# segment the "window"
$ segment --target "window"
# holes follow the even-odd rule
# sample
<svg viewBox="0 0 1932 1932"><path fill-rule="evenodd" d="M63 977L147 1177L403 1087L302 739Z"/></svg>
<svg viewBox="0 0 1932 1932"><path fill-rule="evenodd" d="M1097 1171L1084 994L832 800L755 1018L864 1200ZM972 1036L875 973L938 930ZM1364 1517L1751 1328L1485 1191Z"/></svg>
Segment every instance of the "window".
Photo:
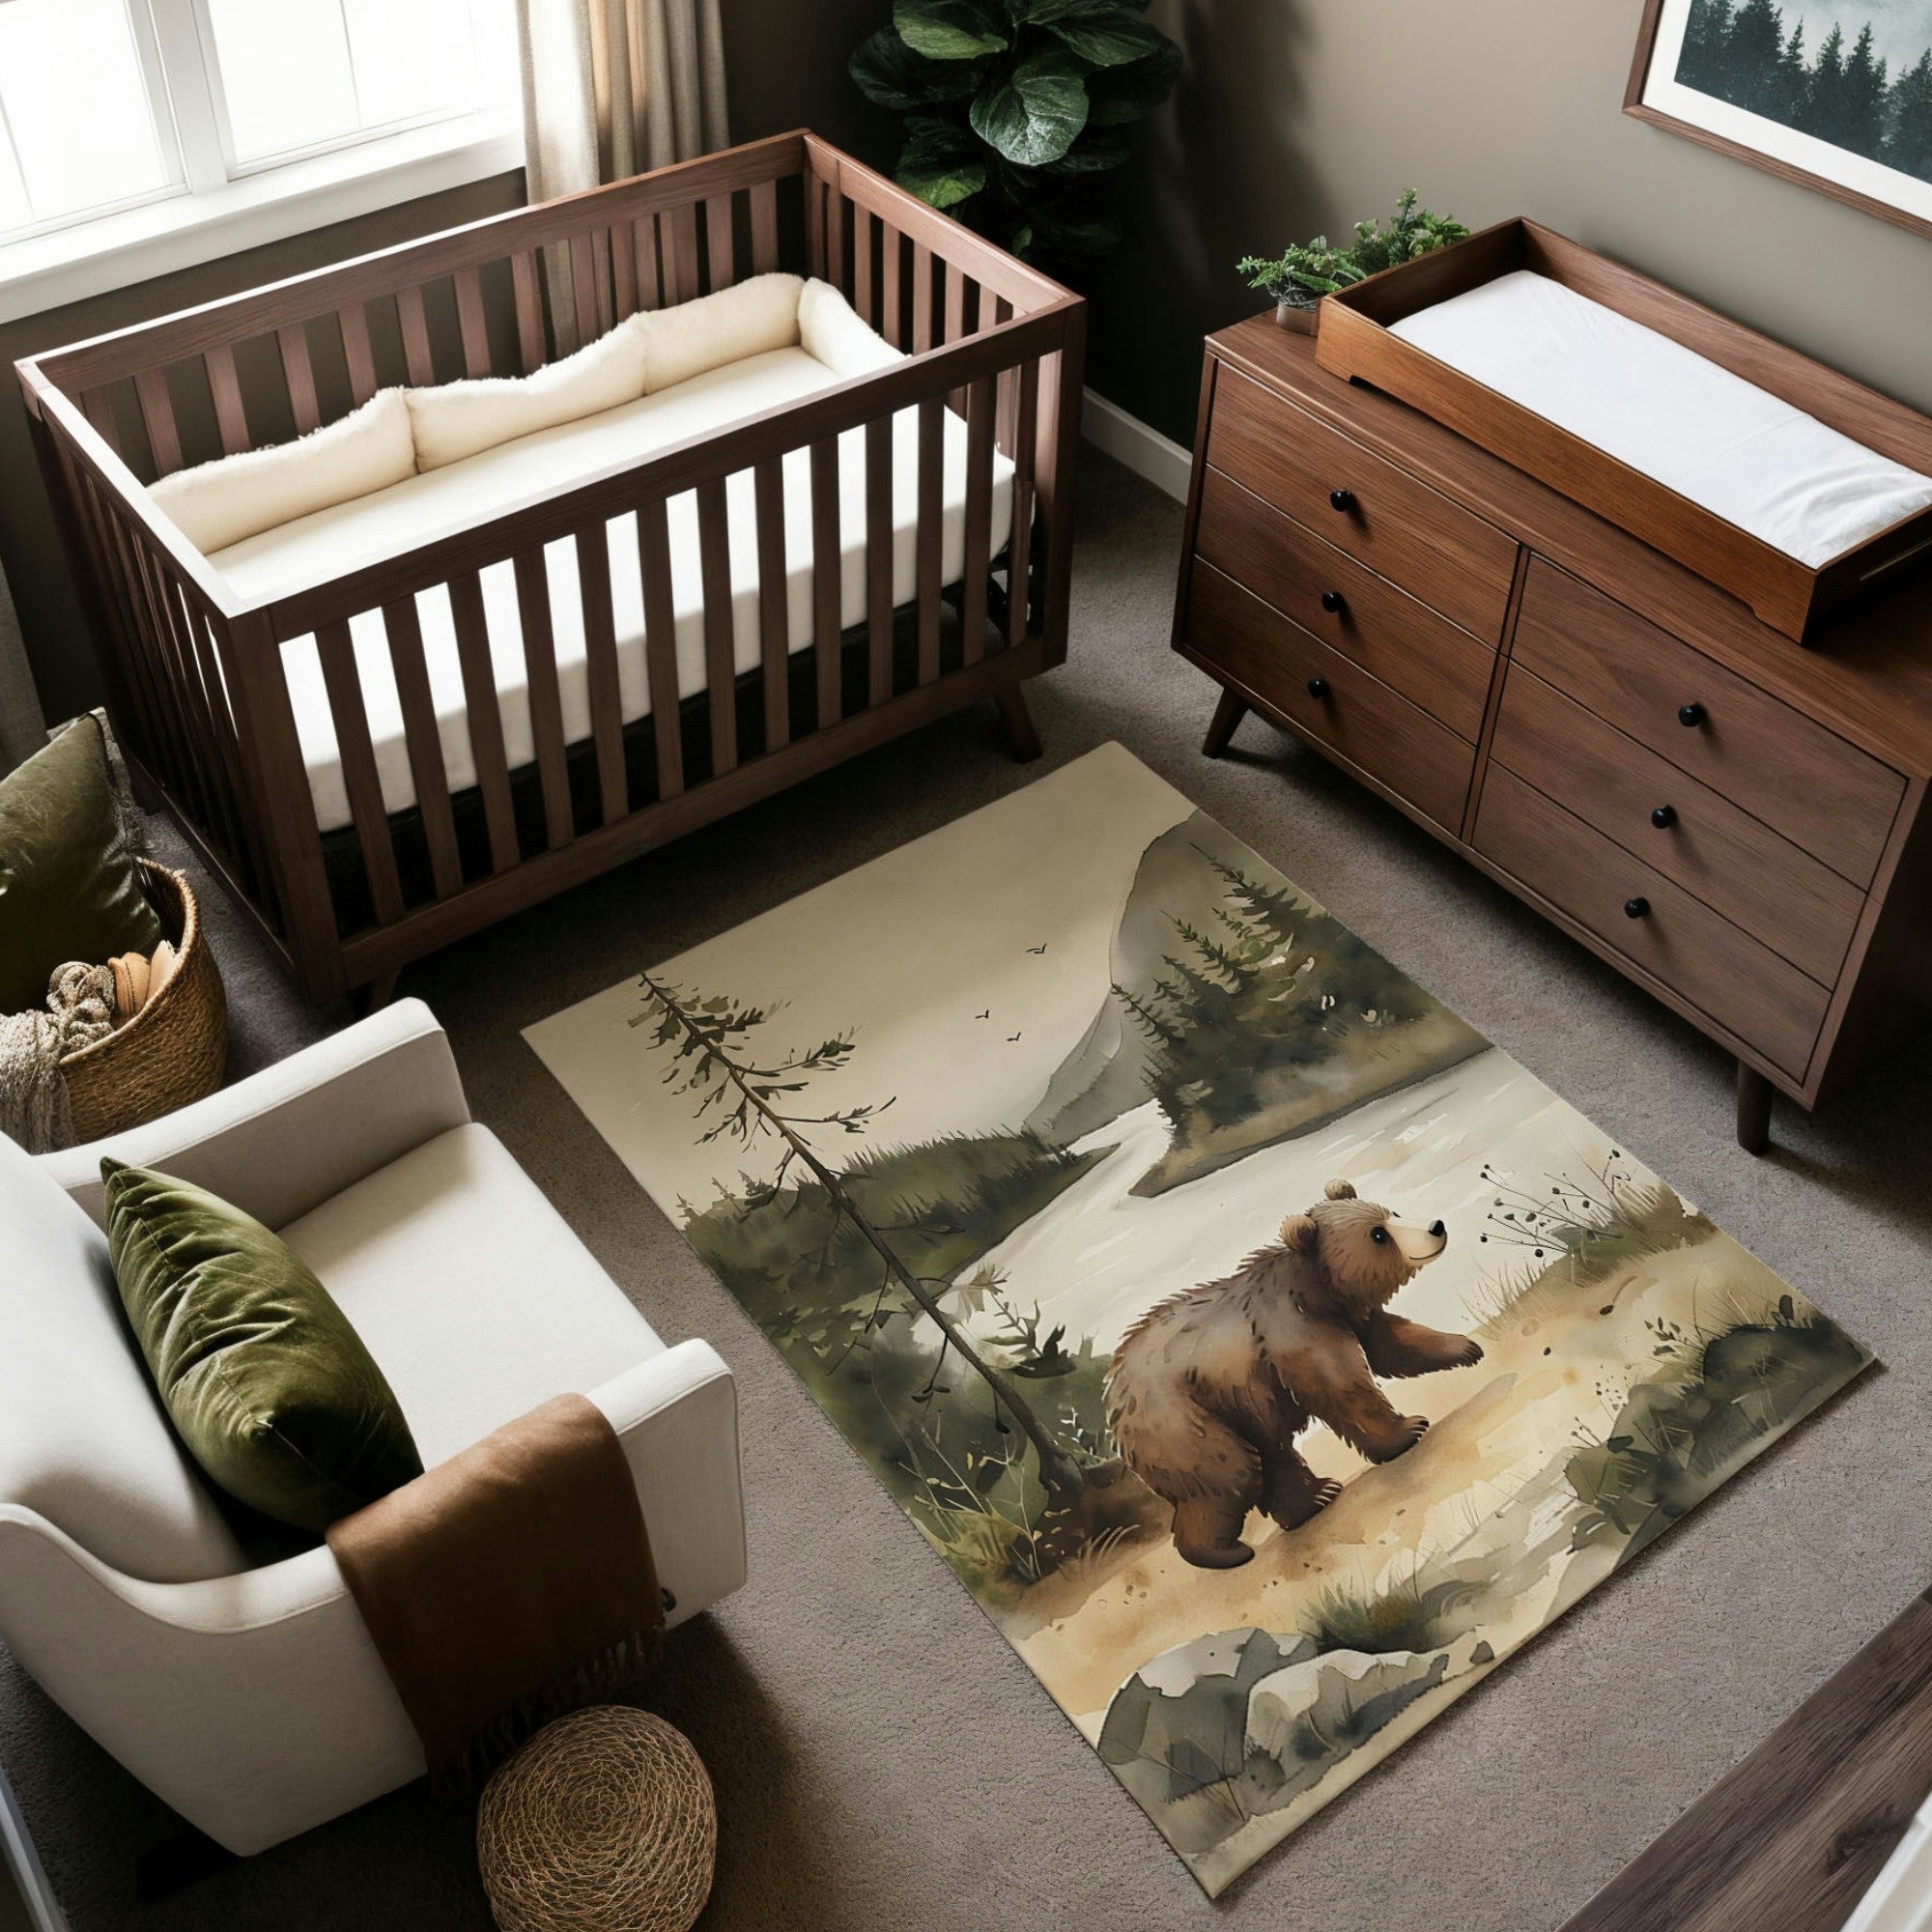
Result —
<svg viewBox="0 0 1932 1932"><path fill-rule="evenodd" d="M9 285L44 270L188 230L299 196L316 203L282 233L519 164L511 0L0 0L0 318L50 303L26 301ZM48 291L57 301L267 238L258 231L121 265L135 270ZM423 161L444 162L429 178L400 179L379 197L345 203L342 184ZM477 165L453 176L447 157L467 143Z"/></svg>

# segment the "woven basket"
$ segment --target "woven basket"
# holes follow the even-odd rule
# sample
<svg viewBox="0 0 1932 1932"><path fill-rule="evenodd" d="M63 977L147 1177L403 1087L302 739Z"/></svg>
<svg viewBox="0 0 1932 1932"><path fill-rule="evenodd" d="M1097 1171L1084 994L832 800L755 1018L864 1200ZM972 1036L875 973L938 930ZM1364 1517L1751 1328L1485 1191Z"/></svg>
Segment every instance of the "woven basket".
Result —
<svg viewBox="0 0 1932 1932"><path fill-rule="evenodd" d="M148 894L180 955L176 971L163 987L125 1027L62 1061L77 1145L149 1122L213 1092L222 1083L228 1041L225 999L218 969L201 927L194 895L185 875L144 858L140 862Z"/></svg>
<svg viewBox="0 0 1932 1932"><path fill-rule="evenodd" d="M477 1824L477 1856L482 1881L501 1932L688 1932L707 1902L713 1876L717 1825L713 1791L704 1765L688 1740L665 1719L629 1706L604 1705L581 1711L548 1724L495 1774L483 1791Z"/></svg>

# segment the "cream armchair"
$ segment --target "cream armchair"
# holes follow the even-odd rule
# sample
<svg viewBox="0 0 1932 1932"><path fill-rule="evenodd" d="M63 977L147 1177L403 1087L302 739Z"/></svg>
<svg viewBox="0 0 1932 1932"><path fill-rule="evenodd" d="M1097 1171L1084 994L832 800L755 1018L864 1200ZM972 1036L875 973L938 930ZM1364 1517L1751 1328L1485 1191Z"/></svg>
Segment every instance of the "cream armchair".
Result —
<svg viewBox="0 0 1932 1932"><path fill-rule="evenodd" d="M723 1360L701 1340L667 1349L496 1138L470 1120L446 1039L421 1003L405 1001L253 1078L139 1130L36 1161L0 1137L0 1637L51 1696L109 1752L192 1824L237 1854L259 1851L404 1783L424 1770L418 1744L326 1547L253 1568L169 1429L121 1318L101 1229L98 1157L104 1151L203 1183L282 1233L334 1293L393 1385L429 1465L557 1393L583 1392L611 1419L629 1457L663 1580L682 1620L737 1589L746 1577L734 1382Z"/></svg>

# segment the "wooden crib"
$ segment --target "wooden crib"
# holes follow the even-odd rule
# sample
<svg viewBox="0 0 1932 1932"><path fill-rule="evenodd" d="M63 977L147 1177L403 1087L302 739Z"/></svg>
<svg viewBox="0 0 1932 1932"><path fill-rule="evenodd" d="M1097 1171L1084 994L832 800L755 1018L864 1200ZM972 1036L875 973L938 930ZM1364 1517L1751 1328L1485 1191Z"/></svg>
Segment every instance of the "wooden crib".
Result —
<svg viewBox="0 0 1932 1932"><path fill-rule="evenodd" d="M108 684L109 711L138 786L170 813L316 1002L363 986L380 1001L407 962L958 706L992 699L1020 756L1037 753L1021 684L1065 659L1085 316L1080 298L810 134L798 131L513 213L19 362L38 450ZM384 385L531 372L642 308L665 307L779 267L830 281L907 359L316 584L262 602L241 597L156 507L143 483L211 457L284 440L345 415ZM282 645L312 635L320 657L352 823L323 831L299 748ZM476 784L451 793L426 675L415 596L439 585L450 598ZM520 768L506 758L478 573L505 561L514 566L534 759ZM389 810L379 782L350 619L379 611L403 720L415 806ZM636 514L651 708L625 719L612 642L607 525ZM708 683L680 699L668 600L668 500L695 493ZM591 731L567 744L558 699L545 545L575 542ZM780 467L790 452L810 452L813 641L794 655L785 631ZM748 470L754 481L761 662L747 673L734 664L725 480ZM840 629L838 438L864 434L867 598L864 623ZM891 551L895 416L911 408L918 422L916 596L895 607ZM940 566L939 464L948 411L965 421L964 571L949 589ZM1010 468L1010 538L995 554L991 480L996 450Z"/></svg>

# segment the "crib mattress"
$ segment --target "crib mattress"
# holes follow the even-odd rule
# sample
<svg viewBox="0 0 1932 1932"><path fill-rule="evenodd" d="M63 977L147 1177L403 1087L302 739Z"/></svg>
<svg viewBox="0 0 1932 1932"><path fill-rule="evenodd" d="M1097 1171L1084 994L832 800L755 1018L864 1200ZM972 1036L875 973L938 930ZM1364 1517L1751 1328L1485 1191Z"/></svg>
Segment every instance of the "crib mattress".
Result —
<svg viewBox="0 0 1932 1932"><path fill-rule="evenodd" d="M1814 570L1932 501L1932 480L1875 452L1674 340L1542 274L1520 269L1403 318L1388 331Z"/></svg>
<svg viewBox="0 0 1932 1932"><path fill-rule="evenodd" d="M567 486L617 470L653 452L810 395L844 379L799 348L758 355L610 411L523 438L250 538L213 554L209 562L245 598L271 599L392 556ZM292 709L320 829L330 832L352 823L334 724L312 634L282 646ZM399 812L416 802L400 701L379 611L353 617L351 631L384 808ZM513 771L534 762L535 751L515 576L507 560L480 572L494 674L508 761ZM415 597L444 767L452 793L477 782L449 593L440 585ZM570 745L588 741L593 730L575 538L545 546L564 735ZM629 514L606 526L623 721L650 714L637 519ZM668 503L678 696L703 692L707 678L696 499L689 492ZM800 449L782 461L787 645L795 654L814 644L809 454ZM761 658L753 478L744 471L726 481L734 664L742 673ZM838 439L840 629L864 621L867 608L864 433L855 429ZM916 595L918 415L910 408L894 419L893 598L896 606ZM964 575L966 425L949 411L943 424L941 578L950 584ZM1012 465L994 453L991 549L996 554L1010 533Z"/></svg>

